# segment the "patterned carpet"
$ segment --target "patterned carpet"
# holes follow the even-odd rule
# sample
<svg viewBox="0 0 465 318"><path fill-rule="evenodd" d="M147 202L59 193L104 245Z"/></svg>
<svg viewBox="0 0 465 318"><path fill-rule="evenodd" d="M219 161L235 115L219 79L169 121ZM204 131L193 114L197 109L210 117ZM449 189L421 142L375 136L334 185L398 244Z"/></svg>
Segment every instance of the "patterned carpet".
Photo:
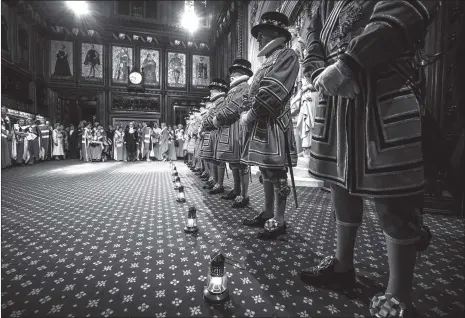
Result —
<svg viewBox="0 0 465 318"><path fill-rule="evenodd" d="M387 261L383 239L371 203L367 200L364 224L359 233L356 258L360 286L353 291L327 290L307 286L300 281L298 273L301 268L314 264L320 256L333 253L335 234L329 194L316 189L298 188L300 207L295 209L290 198L286 217L291 226L286 237L274 242L260 241L255 238L256 230L240 225L241 220L259 210L262 205L262 188L255 177L251 186L251 209L231 210L229 202L205 194L200 181L181 163L177 164L186 193L187 204L178 203L167 163L81 163L77 161L43 163L39 165L4 170L1 177L2 247L1 295L2 317L48 316L65 317L125 316L170 317L208 316L219 317L262 317L367 316L369 299L387 283ZM414 293L418 310L426 316L462 316L464 309L464 221L451 217L432 215L425 218L434 235L433 244L423 256L416 269ZM230 299L224 304L211 306L202 299L210 255L218 248L228 257L241 263L240 267L228 266ZM192 205L197 206L200 230L196 236L186 235L183 231L187 208Z"/></svg>

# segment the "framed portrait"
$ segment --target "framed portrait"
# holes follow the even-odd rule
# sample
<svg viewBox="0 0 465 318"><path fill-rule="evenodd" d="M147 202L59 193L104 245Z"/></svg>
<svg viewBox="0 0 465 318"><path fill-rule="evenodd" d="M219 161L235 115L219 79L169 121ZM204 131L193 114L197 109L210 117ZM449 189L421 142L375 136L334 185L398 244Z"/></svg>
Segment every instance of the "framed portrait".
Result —
<svg viewBox="0 0 465 318"><path fill-rule="evenodd" d="M207 88L211 80L210 73L210 57L201 55L192 55L192 88Z"/></svg>
<svg viewBox="0 0 465 318"><path fill-rule="evenodd" d="M99 44L87 43L81 43L81 80L88 82L103 82L103 45Z"/></svg>
<svg viewBox="0 0 465 318"><path fill-rule="evenodd" d="M178 52L167 52L167 84L168 88L174 88L183 89L187 88L186 81L186 54Z"/></svg>
<svg viewBox="0 0 465 318"><path fill-rule="evenodd" d="M144 48L140 48L140 62L141 72L143 67L145 79L145 85L148 86L160 87L160 51L158 50Z"/></svg>
<svg viewBox="0 0 465 318"><path fill-rule="evenodd" d="M133 53L133 48L131 47L116 46L112 46L112 82L120 84L127 84L129 73L133 68L134 64Z"/></svg>
<svg viewBox="0 0 465 318"><path fill-rule="evenodd" d="M1 6L1 21L2 25L1 34L1 44L2 56L4 56L11 60L11 29L12 31L10 13L8 5L2 1Z"/></svg>
<svg viewBox="0 0 465 318"><path fill-rule="evenodd" d="M30 31L28 26L22 18L18 16L17 19L17 44L16 48L17 54L17 60L20 65L29 69L30 65Z"/></svg>
<svg viewBox="0 0 465 318"><path fill-rule="evenodd" d="M56 80L72 80L74 75L73 71L74 69L73 42L65 41L59 41L51 40L50 59L50 69L51 79Z"/></svg>

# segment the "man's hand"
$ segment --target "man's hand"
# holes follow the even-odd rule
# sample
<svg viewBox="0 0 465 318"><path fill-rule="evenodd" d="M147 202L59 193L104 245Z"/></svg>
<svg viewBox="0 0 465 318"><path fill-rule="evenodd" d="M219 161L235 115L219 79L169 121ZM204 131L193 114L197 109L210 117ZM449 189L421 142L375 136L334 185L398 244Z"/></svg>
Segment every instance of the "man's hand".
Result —
<svg viewBox="0 0 465 318"><path fill-rule="evenodd" d="M242 113L240 118L239 121L240 126L246 129L247 131L248 126L255 120L249 111Z"/></svg>

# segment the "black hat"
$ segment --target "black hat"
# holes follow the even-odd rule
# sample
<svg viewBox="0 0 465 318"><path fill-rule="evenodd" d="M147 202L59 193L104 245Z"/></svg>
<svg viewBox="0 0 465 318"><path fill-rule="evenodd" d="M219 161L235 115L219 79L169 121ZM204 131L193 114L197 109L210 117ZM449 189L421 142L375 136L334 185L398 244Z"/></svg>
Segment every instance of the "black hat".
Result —
<svg viewBox="0 0 465 318"><path fill-rule="evenodd" d="M201 111L199 109L195 107L195 108L192 109L193 114L194 113L197 113Z"/></svg>
<svg viewBox="0 0 465 318"><path fill-rule="evenodd" d="M287 42L291 40L293 35L288 31L289 23L288 17L284 14L279 12L271 11L270 12L266 12L261 16L260 20L256 25L252 27L251 32L252 36L256 38L258 37L258 32L262 29L272 29L280 33L280 35L285 37Z"/></svg>
<svg viewBox="0 0 465 318"><path fill-rule="evenodd" d="M220 90L224 92L228 92L229 88L229 86L225 80L218 78L214 78L209 85L209 89L213 89L215 88Z"/></svg>
<svg viewBox="0 0 465 318"><path fill-rule="evenodd" d="M248 60L242 59L236 59L235 61L234 59L233 65L228 69L230 74L234 72L234 70L239 70L246 73L248 76L252 76L253 74L253 72L251 68L251 64Z"/></svg>
<svg viewBox="0 0 465 318"><path fill-rule="evenodd" d="M200 101L200 106L203 107L205 107L207 102L211 101L210 100L210 97L208 96L204 97L203 96L201 103Z"/></svg>

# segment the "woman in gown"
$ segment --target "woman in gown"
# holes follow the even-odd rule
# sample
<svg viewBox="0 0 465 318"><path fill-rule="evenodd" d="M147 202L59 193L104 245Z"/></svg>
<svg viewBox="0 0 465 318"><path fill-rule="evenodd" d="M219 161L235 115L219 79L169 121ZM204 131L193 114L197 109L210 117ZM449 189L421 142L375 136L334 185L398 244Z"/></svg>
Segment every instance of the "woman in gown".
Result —
<svg viewBox="0 0 465 318"><path fill-rule="evenodd" d="M57 76L72 76L71 72L68 59L68 54L65 45L61 45L59 50L57 52L56 56L57 60L56 61L54 75Z"/></svg>
<svg viewBox="0 0 465 318"><path fill-rule="evenodd" d="M176 139L177 143L175 144L176 148L176 156L179 158L184 157L184 132L183 127L180 123L178 126L178 129L175 131L176 135Z"/></svg>
<svg viewBox="0 0 465 318"><path fill-rule="evenodd" d="M166 161L168 157L168 151L169 143L168 145L169 139L169 134L168 129L165 123L161 123L161 127L159 147L159 153L157 157L159 161L160 160Z"/></svg>
<svg viewBox="0 0 465 318"><path fill-rule="evenodd" d="M10 123L10 122L7 116L4 119L2 115L1 122L1 156L1 167L2 169L11 166L12 161L11 158L11 153L10 148L8 144L8 138L11 138L9 129Z"/></svg>
<svg viewBox="0 0 465 318"><path fill-rule="evenodd" d="M160 139L161 130L158 126L158 123L155 122L153 127L151 139L152 141L152 148L150 152L150 158L153 160L160 160L159 153L161 152L159 151L160 145L159 143Z"/></svg>
<svg viewBox="0 0 465 318"><path fill-rule="evenodd" d="M114 134L114 141L113 143L115 147L114 148L114 160L117 161L123 161L124 159L124 144L123 129L122 127L118 127Z"/></svg>
<svg viewBox="0 0 465 318"><path fill-rule="evenodd" d="M89 148L90 150L90 154L92 162L93 161L101 161L102 157L103 147L104 149L103 142L103 130L101 126L99 126L94 133L94 136Z"/></svg>
<svg viewBox="0 0 465 318"><path fill-rule="evenodd" d="M55 159L61 159L58 157L62 157L63 160L64 158L64 144L63 135L61 130L61 126L57 125L56 124L56 128L53 131L52 135L53 145L52 157L55 157Z"/></svg>
<svg viewBox="0 0 465 318"><path fill-rule="evenodd" d="M132 121L126 129L124 139L126 147L127 155L127 160L130 161L136 161L137 148L138 142L138 135L137 131L134 127L134 123Z"/></svg>
<svg viewBox="0 0 465 318"><path fill-rule="evenodd" d="M169 135L168 148L168 160L177 160L176 149L175 144L176 138L174 130L173 130L170 125L168 128Z"/></svg>

